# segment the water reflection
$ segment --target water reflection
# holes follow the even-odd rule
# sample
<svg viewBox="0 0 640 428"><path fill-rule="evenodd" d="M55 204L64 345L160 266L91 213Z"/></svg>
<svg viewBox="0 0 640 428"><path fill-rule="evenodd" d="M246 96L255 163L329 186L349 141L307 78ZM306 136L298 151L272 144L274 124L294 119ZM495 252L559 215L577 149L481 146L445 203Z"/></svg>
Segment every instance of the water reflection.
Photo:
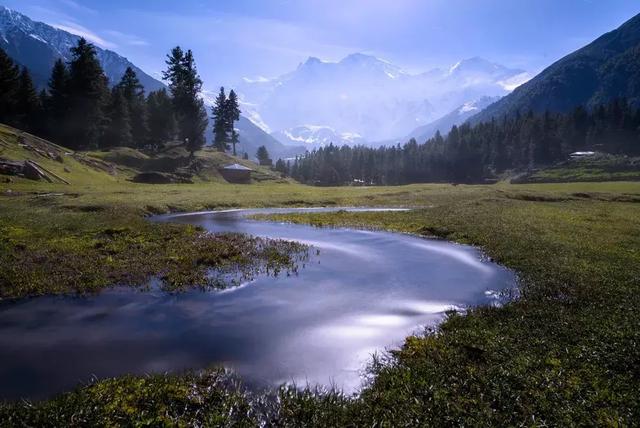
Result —
<svg viewBox="0 0 640 428"><path fill-rule="evenodd" d="M69 389L96 376L103 377L123 374L172 371L223 364L238 371L251 385L260 386L285 382L335 384L349 391L355 391L361 383L362 369L372 353L401 344L405 337L423 326L436 324L448 309L495 302L498 291L514 286L514 274L483 259L475 248L391 233L332 229L255 221L244 218L245 214L265 211L251 210L158 217L157 221L173 221L203 226L212 231L244 232L265 237L297 240L316 246L321 252L296 276L258 277L230 290L168 294L153 286L147 293L115 288L92 297L42 297L0 305L0 398L38 397Z"/></svg>

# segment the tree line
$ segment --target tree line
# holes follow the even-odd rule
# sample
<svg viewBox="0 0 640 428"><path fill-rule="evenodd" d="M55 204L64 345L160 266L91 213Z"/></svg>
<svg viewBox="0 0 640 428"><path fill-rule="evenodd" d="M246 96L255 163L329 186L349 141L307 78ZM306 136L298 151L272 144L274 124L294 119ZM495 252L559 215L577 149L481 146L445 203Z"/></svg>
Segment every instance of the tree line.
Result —
<svg viewBox="0 0 640 428"><path fill-rule="evenodd" d="M163 73L163 77L168 83L169 92L165 88L146 94L133 68L127 68L119 83L109 89L108 80L98 60L94 46L81 37L76 46L71 48L71 60L67 63L60 59L55 62L47 87L38 93L33 83L28 69L19 66L0 48L0 121L49 139L63 146L78 150L100 149L119 146L131 147L156 152L169 142L176 142L183 145L192 154L206 144L205 133L208 123L207 112L200 96L202 81L198 74L192 50L183 51L180 47L173 48L166 59L167 68ZM239 119L240 112L236 95L232 90L222 112L213 108L214 122L221 113L225 121L226 141L237 143L238 137L232 124Z"/></svg>
<svg viewBox="0 0 640 428"><path fill-rule="evenodd" d="M466 124L453 127L444 138L439 132L421 145L413 139L403 145L375 148L364 146L336 146L332 144L309 152L289 162L279 160L276 164L277 170L303 183L322 185L366 184L373 185L389 185L426 182L456 182L477 183L496 176L508 170L525 170L546 166L565 159L574 151L591 150L623 155L640 155L640 109L633 107L624 99L615 99L590 111L580 106L568 114L553 114L549 112L538 114L531 112L493 120L473 126Z"/></svg>

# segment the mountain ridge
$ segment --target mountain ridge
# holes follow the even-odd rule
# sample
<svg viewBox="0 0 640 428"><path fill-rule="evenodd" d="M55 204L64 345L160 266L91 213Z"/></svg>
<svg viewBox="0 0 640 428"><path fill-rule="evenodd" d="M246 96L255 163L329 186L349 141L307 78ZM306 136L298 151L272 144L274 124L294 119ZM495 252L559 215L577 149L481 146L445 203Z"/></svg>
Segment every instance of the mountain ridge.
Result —
<svg viewBox="0 0 640 428"><path fill-rule="evenodd" d="M556 61L532 79L514 90L513 92L470 119L471 124L490 120L493 117L497 117L514 115L517 111L524 112L529 110L540 113L546 110L553 112L566 112L578 106L593 107L617 97L624 97L633 105L640 105L640 86L636 82L640 81L640 13L615 29L602 35L590 43Z"/></svg>
<svg viewBox="0 0 640 428"><path fill-rule="evenodd" d="M42 22L35 21L21 13L0 5L0 46L19 64L29 69L36 85L41 89L46 87L53 65L58 58L69 62L71 57L70 48L74 46L81 37ZM132 67L147 92L167 87L163 83L152 77L126 58L113 51L96 46L97 55L111 86L119 81L127 67Z"/></svg>
<svg viewBox="0 0 640 428"><path fill-rule="evenodd" d="M503 96L509 92L513 83L510 79L525 79L529 76L522 70L506 67L478 57L465 59L446 70L434 69L419 73L410 73L390 62L364 53L353 53L336 62L324 61L315 57L309 57L292 71L270 79L262 77L255 79L244 78L237 88L241 100L248 108L248 115L273 132L283 132L309 124L331 128L339 134L358 134L368 141L378 141L392 139L410 132L417 127L432 122L465 103L486 96Z"/></svg>

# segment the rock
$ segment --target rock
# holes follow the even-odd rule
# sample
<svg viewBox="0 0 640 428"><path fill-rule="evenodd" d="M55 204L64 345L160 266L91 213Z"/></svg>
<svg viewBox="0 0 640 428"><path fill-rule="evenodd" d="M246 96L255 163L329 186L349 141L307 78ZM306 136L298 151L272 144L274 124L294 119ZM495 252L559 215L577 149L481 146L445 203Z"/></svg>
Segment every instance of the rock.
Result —
<svg viewBox="0 0 640 428"><path fill-rule="evenodd" d="M39 180L44 177L42 173L36 166L26 161L23 163L22 173L26 179L27 178L33 180Z"/></svg>
<svg viewBox="0 0 640 428"><path fill-rule="evenodd" d="M9 175L17 175L23 173L23 163L0 159L0 174Z"/></svg>
<svg viewBox="0 0 640 428"><path fill-rule="evenodd" d="M71 173L71 172L70 168L69 168L65 166L64 169L65 172L67 173Z"/></svg>

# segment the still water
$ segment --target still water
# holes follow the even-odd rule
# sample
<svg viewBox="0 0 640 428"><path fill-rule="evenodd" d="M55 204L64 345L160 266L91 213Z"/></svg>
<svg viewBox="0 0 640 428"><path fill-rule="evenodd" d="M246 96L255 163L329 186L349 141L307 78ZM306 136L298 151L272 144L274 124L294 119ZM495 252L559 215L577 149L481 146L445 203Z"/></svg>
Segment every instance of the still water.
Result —
<svg viewBox="0 0 640 428"><path fill-rule="evenodd" d="M495 304L498 292L515 287L515 276L511 271L484 259L476 248L400 234L344 229L330 229L246 219L248 214L295 211L263 209L156 216L153 221L167 221L200 225L213 232L241 232L263 237L296 240L313 246L310 259L297 275L260 276L238 287L222 291L192 291L176 294L163 292L157 287L145 292L119 288L108 290L94 296L50 296L0 303L0 399L43 398L98 377L204 368L221 364L238 372L249 385L262 386L285 383L335 385L353 393L361 385L363 371L372 354L400 345L406 336L442 319L446 310L481 304Z"/></svg>

